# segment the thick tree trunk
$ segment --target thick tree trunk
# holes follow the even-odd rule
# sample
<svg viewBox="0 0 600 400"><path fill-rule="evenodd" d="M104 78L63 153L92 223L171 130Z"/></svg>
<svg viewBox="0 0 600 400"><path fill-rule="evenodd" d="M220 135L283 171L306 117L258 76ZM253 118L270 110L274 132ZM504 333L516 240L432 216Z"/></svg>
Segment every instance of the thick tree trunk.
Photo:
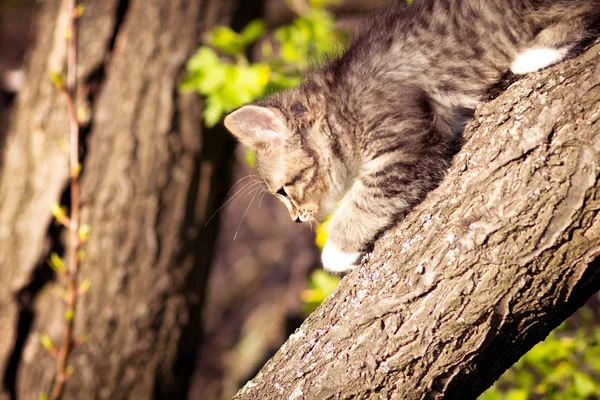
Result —
<svg viewBox="0 0 600 400"><path fill-rule="evenodd" d="M177 87L186 61L198 45L201 33L226 14L234 3L215 0L104 0L87 2L81 23L79 75L82 87L78 97L87 104L90 120L84 130L83 221L93 228L80 278L92 280L91 290L82 298L76 318L76 333L90 333L87 342L76 349L69 362L75 369L64 398L183 398L194 363L194 357L200 338L200 311L218 222L202 228L206 219L220 202L228 185L232 142L222 130L202 131L200 98L180 95ZM67 197L67 155L61 147L68 130L65 98L50 84L49 71L62 71L65 57L66 14L60 0L46 0L39 11L38 40L31 52L26 78L7 137L0 172L0 372L3 378L0 398L36 399L42 391L48 391L54 378L54 358L40 346L40 333L47 333L58 345L63 323L63 307L57 282L47 283L53 276L45 262L50 251L64 252L64 239L50 216L50 205Z"/></svg>
<svg viewBox="0 0 600 400"><path fill-rule="evenodd" d="M600 289L600 44L595 45L579 57L520 80L495 100L481 106L465 132L465 143L444 181L427 199L380 239L362 267L345 278L337 290L313 313L255 378L238 393L235 399L475 399L523 354Z"/></svg>

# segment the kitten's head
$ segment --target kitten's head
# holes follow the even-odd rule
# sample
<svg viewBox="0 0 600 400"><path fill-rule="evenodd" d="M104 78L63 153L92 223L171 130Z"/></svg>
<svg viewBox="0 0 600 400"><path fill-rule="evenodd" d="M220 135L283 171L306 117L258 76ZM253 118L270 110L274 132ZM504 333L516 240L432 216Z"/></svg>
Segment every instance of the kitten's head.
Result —
<svg viewBox="0 0 600 400"><path fill-rule="evenodd" d="M256 150L256 170L266 184L270 192L282 201L287 208L293 221L300 222L315 220L320 221L332 213L344 189L346 170L341 160L332 153L331 133L322 113L309 111L308 104L294 100L293 95L288 93L251 105L244 106L225 117L225 127L246 146Z"/></svg>

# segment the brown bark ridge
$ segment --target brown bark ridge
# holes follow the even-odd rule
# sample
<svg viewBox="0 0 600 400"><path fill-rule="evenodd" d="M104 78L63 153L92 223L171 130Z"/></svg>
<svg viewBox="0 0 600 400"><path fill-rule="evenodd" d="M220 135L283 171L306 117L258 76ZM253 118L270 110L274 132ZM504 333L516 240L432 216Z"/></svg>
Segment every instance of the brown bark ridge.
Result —
<svg viewBox="0 0 600 400"><path fill-rule="evenodd" d="M82 220L92 228L80 277L91 280L91 290L81 299L76 319L76 333L89 333L87 341L76 349L70 359L75 375L69 380L64 398L183 398L194 363L194 355L200 339L200 310L218 222L203 228L205 220L221 203L228 185L233 141L221 130L201 131L201 102L197 95L181 95L177 89L186 61L198 46L201 33L229 13L234 2L178 0L107 0L84 2L86 7L80 25L79 100L88 107L89 120L83 129ZM50 83L49 72L63 70L66 50L66 15L61 0L50 0L40 3L37 41L30 55L24 88L19 93L0 168L0 372L2 379L0 398L38 398L41 391L48 391L54 378L54 358L40 346L40 334L47 332L58 346L63 322L63 306L58 286L45 262L50 251L64 252L64 238L52 220L49 206L67 198L67 155L60 146L69 137L65 99Z"/></svg>
<svg viewBox="0 0 600 400"><path fill-rule="evenodd" d="M578 57L519 80L496 99L481 106L464 132L465 142L443 182L419 206L380 239L359 269L345 277L336 291L304 322L252 381L239 391L234 399L475 399L523 354L586 301L600 286L600 42Z"/></svg>

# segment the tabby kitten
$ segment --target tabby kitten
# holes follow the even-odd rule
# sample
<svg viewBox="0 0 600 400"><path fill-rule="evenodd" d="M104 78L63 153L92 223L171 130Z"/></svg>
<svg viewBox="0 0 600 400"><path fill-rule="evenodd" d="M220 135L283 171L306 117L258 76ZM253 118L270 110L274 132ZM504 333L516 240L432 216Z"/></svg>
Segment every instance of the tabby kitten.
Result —
<svg viewBox="0 0 600 400"><path fill-rule="evenodd" d="M225 126L244 144L256 150L256 168L271 192L283 202L295 222L321 220L333 212L329 237L321 256L325 270L342 273L358 266L362 253L378 233L386 229L418 202L439 182L448 166L464 125L488 88L510 69L515 75L532 72L562 60L575 44L590 36L600 17L600 0L415 0L408 6L397 4L374 20L370 28L360 35L340 58L306 74L299 88L241 107L226 117Z"/></svg>

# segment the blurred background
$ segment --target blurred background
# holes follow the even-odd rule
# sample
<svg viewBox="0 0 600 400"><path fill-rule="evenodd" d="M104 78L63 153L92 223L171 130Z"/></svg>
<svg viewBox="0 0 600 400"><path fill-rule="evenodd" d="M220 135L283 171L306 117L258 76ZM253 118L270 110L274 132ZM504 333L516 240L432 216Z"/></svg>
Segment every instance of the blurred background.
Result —
<svg viewBox="0 0 600 400"><path fill-rule="evenodd" d="M338 280L319 271L319 245L323 245L327 226L313 228L293 223L279 202L264 192L252 176L253 154L236 145L219 123L224 114L244 103L298 84L301 70L340 51L371 15L392 0L344 0L186 1L88 0L81 23L80 88L83 140L84 218L93 226L82 273L92 283L89 296L83 298L77 327L90 336L73 354L74 374L65 398L147 398L230 399L262 366L315 307L333 290ZM0 0L0 172L0 253L0 331L0 361L3 377L0 398L26 398L46 390L52 379L52 361L39 344L40 331L60 338L60 302L54 298L60 282L45 261L51 252L63 253L66 242L48 210L52 200L69 205L65 173L40 178L41 170L66 169L48 150L67 133L65 118L54 121L54 116L66 112L48 78L65 61L59 31L64 12L60 0ZM504 375L482 399L600 399L600 309L597 297ZM131 183L110 174L114 165L126 171ZM20 184L13 183L15 173L11 168L24 171ZM179 187L172 183L180 176L192 176ZM40 158L39 169L22 167ZM133 144L116 144L130 136L137 138ZM115 207L112 197L124 196L132 192ZM19 214L13 203L29 205ZM120 157L119 147L136 157ZM153 166L164 164L177 166L171 170ZM157 185L137 184L157 179ZM31 157L14 155L31 152Z"/></svg>

